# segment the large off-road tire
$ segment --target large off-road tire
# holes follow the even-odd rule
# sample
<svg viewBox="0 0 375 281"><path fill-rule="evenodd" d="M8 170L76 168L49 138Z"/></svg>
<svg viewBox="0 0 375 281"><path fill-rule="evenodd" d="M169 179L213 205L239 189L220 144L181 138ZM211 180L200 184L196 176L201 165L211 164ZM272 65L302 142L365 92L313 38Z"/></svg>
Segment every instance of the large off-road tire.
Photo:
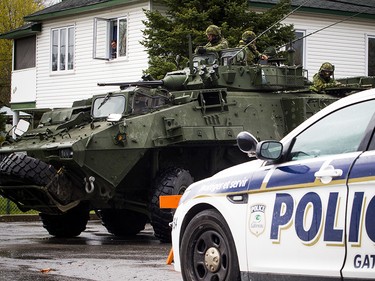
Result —
<svg viewBox="0 0 375 281"><path fill-rule="evenodd" d="M155 237L159 239L162 242L171 242L171 229L169 224L173 219L174 209L160 209L159 204L159 196L166 195L179 195L183 194L187 187L192 183L193 183L193 179L189 172L189 171L179 168L169 168L163 172L156 178L152 192L152 198L150 202L151 224L153 226L154 232Z"/></svg>
<svg viewBox="0 0 375 281"><path fill-rule="evenodd" d="M60 215L54 215L42 213L39 214L41 219L43 223L43 227L53 236L66 238L73 237L80 235L86 228L87 223L89 219L89 204L86 202L81 202L80 204L66 212Z"/></svg>
<svg viewBox="0 0 375 281"><path fill-rule="evenodd" d="M205 280L235 281L240 280L240 274L236 249L230 230L223 217L215 210L209 209L198 213L189 223L184 233L184 237L181 244L180 253L181 259L183 280Z"/></svg>
<svg viewBox="0 0 375 281"><path fill-rule="evenodd" d="M144 214L124 209L102 209L97 211L97 216L101 219L103 226L105 226L108 232L116 236L124 236L128 237L130 236L134 236L144 229L146 224L149 218Z"/></svg>
<svg viewBox="0 0 375 281"><path fill-rule="evenodd" d="M14 182L27 182L31 184L42 185L47 185L53 178L56 173L56 171L54 167L44 162L34 158L28 156L24 154L16 154L12 153L0 163L0 181L2 184Z"/></svg>

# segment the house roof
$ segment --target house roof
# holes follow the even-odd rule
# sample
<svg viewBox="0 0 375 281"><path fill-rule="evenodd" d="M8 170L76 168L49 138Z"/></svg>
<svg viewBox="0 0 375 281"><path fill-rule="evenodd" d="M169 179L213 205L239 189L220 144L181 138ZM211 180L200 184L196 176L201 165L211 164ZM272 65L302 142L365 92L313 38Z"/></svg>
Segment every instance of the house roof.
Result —
<svg viewBox="0 0 375 281"><path fill-rule="evenodd" d="M140 2L140 0L63 0L63 1L39 11L32 14L28 15L24 18L27 21L36 22L54 18L72 15L79 14L85 12L103 9L131 3L136 2Z"/></svg>
<svg viewBox="0 0 375 281"><path fill-rule="evenodd" d="M30 36L37 33L41 31L41 23L28 23L18 28L6 33L0 34L0 39L12 39L19 38L23 37Z"/></svg>
<svg viewBox="0 0 375 281"><path fill-rule="evenodd" d="M297 7L301 6L300 11L306 11L315 12L347 15L351 15L355 13L361 13L357 16L364 17L374 19L375 11L375 0L291 0L292 6ZM250 6L267 7L278 3L280 0L249 0Z"/></svg>
<svg viewBox="0 0 375 281"><path fill-rule="evenodd" d="M25 17L25 21L39 21L62 16L71 15L93 10L106 8L134 2L138 2L141 0L63 0L61 2L29 15ZM302 5L302 10L306 10L327 13L336 13L340 12L344 14L361 12L361 16L370 15L375 15L375 0L296 0L291 0L293 6L298 6ZM281 0L249 0L249 4L254 6L268 6L276 4Z"/></svg>

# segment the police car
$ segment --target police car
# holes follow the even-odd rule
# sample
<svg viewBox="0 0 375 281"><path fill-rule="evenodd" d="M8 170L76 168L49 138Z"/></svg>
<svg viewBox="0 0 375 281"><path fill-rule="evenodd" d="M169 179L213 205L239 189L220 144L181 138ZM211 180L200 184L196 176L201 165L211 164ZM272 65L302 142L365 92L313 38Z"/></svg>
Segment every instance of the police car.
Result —
<svg viewBox="0 0 375 281"><path fill-rule="evenodd" d="M175 269L181 272L184 280L346 280L375 280L375 89L371 89L341 99L322 110L303 123L280 141L263 141L258 143L251 134L244 132L239 134L237 141L241 150L258 159L229 168L209 178L192 184L182 196L172 222L172 239Z"/></svg>

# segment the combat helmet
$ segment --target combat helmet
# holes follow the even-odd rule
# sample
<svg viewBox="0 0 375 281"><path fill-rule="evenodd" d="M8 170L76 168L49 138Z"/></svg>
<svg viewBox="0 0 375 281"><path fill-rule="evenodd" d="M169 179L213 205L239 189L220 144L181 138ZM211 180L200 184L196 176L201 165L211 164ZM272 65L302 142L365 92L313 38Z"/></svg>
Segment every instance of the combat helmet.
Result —
<svg viewBox="0 0 375 281"><path fill-rule="evenodd" d="M320 73L322 71L330 72L333 73L334 71L334 67L331 63L327 62L325 62L321 65L320 69Z"/></svg>
<svg viewBox="0 0 375 281"><path fill-rule="evenodd" d="M334 74L334 67L331 63L327 62L324 62L321 66L319 72L320 77L322 77L325 81L329 81L330 77Z"/></svg>
<svg viewBox="0 0 375 281"><path fill-rule="evenodd" d="M220 37L221 35L221 31L219 27L215 25L211 25L207 27L206 31L206 35L210 35L209 34Z"/></svg>
<svg viewBox="0 0 375 281"><path fill-rule="evenodd" d="M242 35L242 39L246 44L251 42L252 41L256 38L256 34L252 31L245 31Z"/></svg>

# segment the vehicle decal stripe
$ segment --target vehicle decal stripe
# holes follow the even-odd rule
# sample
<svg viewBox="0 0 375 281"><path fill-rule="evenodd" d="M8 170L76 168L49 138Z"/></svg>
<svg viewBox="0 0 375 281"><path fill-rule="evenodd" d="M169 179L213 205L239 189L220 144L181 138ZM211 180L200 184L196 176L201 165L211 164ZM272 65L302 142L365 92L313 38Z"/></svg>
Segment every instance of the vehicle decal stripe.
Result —
<svg viewBox="0 0 375 281"><path fill-rule="evenodd" d="M264 167L252 173L251 172L245 176L237 175L230 177L210 180L190 191L188 197L193 198L224 196L245 193L251 194L255 193L276 191L294 189L319 187L341 185L346 185L348 171L355 157L332 160L328 159L316 162L311 162L307 165L292 163L293 165L274 167ZM357 183L375 181L375 168L369 172L368 165L374 162L375 155L360 157L350 175L350 183ZM335 178L330 182L326 184L322 184L320 180L316 178L314 174L324 165L332 165L336 169L340 169L344 172L340 177Z"/></svg>

